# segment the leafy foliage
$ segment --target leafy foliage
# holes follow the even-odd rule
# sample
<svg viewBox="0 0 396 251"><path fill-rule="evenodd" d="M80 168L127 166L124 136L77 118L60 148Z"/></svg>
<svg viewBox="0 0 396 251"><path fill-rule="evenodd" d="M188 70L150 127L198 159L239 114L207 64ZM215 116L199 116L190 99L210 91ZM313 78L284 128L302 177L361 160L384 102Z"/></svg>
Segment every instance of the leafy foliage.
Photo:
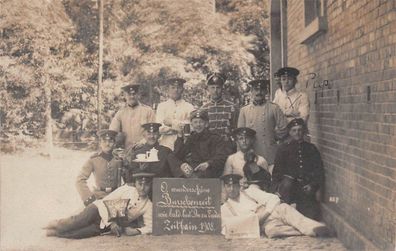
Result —
<svg viewBox="0 0 396 251"><path fill-rule="evenodd" d="M228 80L226 90L227 96L237 102L240 95L240 85L252 78L266 78L269 66L268 57L267 30L268 26L265 1L217 0L215 13L211 1L192 0L186 5L185 1L163 0L139 1L135 0L109 0L105 2L104 21L104 50L102 106L103 128L108 125L114 113L123 104L119 88L126 83L135 82L142 84L142 102L151 105L166 99L166 87L164 80L171 77L182 77L188 80L184 97L198 107L207 100L205 81L205 75L211 71L220 71L227 75ZM46 122L44 114L47 102L51 102L51 115L56 125L54 129L59 137L70 137L58 132L71 131L96 131L97 70L98 66L98 2L90 0L41 0L21 1L3 0L0 13L0 96L2 101L0 107L1 124L3 132L28 135L40 138L44 136ZM45 96L45 88L49 88L51 95Z"/></svg>

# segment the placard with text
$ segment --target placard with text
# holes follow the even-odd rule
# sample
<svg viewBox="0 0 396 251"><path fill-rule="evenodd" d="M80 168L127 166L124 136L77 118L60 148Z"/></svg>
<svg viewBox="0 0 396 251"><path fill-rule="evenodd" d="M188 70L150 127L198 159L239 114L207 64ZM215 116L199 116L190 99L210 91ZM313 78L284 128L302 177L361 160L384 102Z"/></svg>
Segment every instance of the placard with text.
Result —
<svg viewBox="0 0 396 251"><path fill-rule="evenodd" d="M153 235L182 234L221 234L221 228L220 208L221 204L221 183L219 179L194 179L172 178L155 178L153 185Z"/></svg>

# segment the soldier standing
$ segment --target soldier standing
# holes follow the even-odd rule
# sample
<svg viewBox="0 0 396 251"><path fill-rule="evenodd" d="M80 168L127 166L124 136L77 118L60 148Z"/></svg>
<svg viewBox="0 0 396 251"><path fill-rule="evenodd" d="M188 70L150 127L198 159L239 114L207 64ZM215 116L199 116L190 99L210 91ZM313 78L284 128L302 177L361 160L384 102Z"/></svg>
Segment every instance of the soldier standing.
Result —
<svg viewBox="0 0 396 251"><path fill-rule="evenodd" d="M226 142L231 142L231 135L232 131L236 128L237 124L238 116L238 110L236 106L231 102L223 98L223 91L226 80L225 76L219 73L212 73L207 76L207 81L208 89L210 96L210 101L202 106L200 109L208 111L209 121L209 130L222 136ZM235 152L236 148L235 146L234 148L232 152Z"/></svg>
<svg viewBox="0 0 396 251"><path fill-rule="evenodd" d="M185 123L189 121L189 115L194 109L193 105L185 101L182 96L184 89L184 84L186 80L179 78L172 78L167 81L168 85L168 93L169 99L166 101L159 104L157 109L156 116L156 122L162 124L160 131L161 137L159 141L160 144L169 148L172 150L174 149L174 143L177 138L177 134L182 130Z"/></svg>
<svg viewBox="0 0 396 251"><path fill-rule="evenodd" d="M268 92L269 82L268 80L254 80L249 82L251 89L252 98L253 102L252 103L241 108L238 120L238 127L247 127L256 131L256 140L254 146L255 153L265 158L269 165L273 165L276 152L278 147L277 140L283 139L287 134L286 125L287 127L287 122L286 118L280 109L276 104L267 101L265 97Z"/></svg>
<svg viewBox="0 0 396 251"><path fill-rule="evenodd" d="M299 70L295 68L291 67L285 67L280 69L279 69L277 73L280 77L281 87L282 92L277 92L274 99L274 103L278 104L281 109L289 122L295 118L302 118L306 124L308 120L309 116L309 112L310 106L309 99L306 93L296 90L297 77L299 74Z"/></svg>
<svg viewBox="0 0 396 251"><path fill-rule="evenodd" d="M138 101L139 97L139 85L135 84L130 84L122 87L123 94L125 95L127 105L116 113L110 124L109 129L119 132L124 138L124 142L125 149L132 147L137 144L142 140L143 129L141 125L146 123L153 122L155 118L154 111L148 106L142 104Z"/></svg>

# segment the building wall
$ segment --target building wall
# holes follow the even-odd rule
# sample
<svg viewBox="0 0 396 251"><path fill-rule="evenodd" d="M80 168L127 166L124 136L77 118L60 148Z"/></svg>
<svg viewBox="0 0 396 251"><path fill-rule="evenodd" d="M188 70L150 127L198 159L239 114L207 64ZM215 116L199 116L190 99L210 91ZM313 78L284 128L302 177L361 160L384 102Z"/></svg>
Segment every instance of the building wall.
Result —
<svg viewBox="0 0 396 251"><path fill-rule="evenodd" d="M396 221L396 48L396 0L326 0L325 10L328 27L326 32L307 44L301 44L300 37L304 29L304 1L289 1L287 2L288 58L288 65L296 67L301 70L298 87L308 93L311 101L311 115L309 121L309 128L312 140L320 149L326 170L326 184L324 200L325 219L333 224L337 230L339 238L349 247L355 249L370 249L374 247L383 250L391 250L395 249ZM328 85L322 89L319 84L328 79ZM311 80L309 73L316 73L316 78ZM371 94L368 100L368 86ZM315 105L315 91L317 97ZM369 244L360 241L369 241Z"/></svg>

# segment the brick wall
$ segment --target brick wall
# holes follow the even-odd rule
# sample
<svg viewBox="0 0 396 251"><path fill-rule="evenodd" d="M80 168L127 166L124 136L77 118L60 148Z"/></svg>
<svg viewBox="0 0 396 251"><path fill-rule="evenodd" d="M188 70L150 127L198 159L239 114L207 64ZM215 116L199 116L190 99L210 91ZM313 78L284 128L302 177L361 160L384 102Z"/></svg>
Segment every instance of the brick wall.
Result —
<svg viewBox="0 0 396 251"><path fill-rule="evenodd" d="M298 88L308 92L311 103L311 116L308 124L313 141L319 148L325 163L326 172L325 207L338 215L342 223L353 229L377 248L383 250L391 250L395 249L396 221L396 50L396 0L326 0L326 7L328 27L326 32L307 44L300 44L299 38L304 28L304 1L289 0L287 4L288 54L288 65L301 69ZM329 85L324 88L314 88L314 82L320 83L324 80L329 80ZM308 78L308 73L316 73L318 77L313 80ZM353 243L345 243L351 247L371 249L366 246L353 246ZM367 86L370 86L371 98L367 100ZM345 236L339 236L340 240L349 241ZM317 92L317 99L315 104L315 92ZM338 231L345 232L345 228ZM336 98L339 91L339 100Z"/></svg>

